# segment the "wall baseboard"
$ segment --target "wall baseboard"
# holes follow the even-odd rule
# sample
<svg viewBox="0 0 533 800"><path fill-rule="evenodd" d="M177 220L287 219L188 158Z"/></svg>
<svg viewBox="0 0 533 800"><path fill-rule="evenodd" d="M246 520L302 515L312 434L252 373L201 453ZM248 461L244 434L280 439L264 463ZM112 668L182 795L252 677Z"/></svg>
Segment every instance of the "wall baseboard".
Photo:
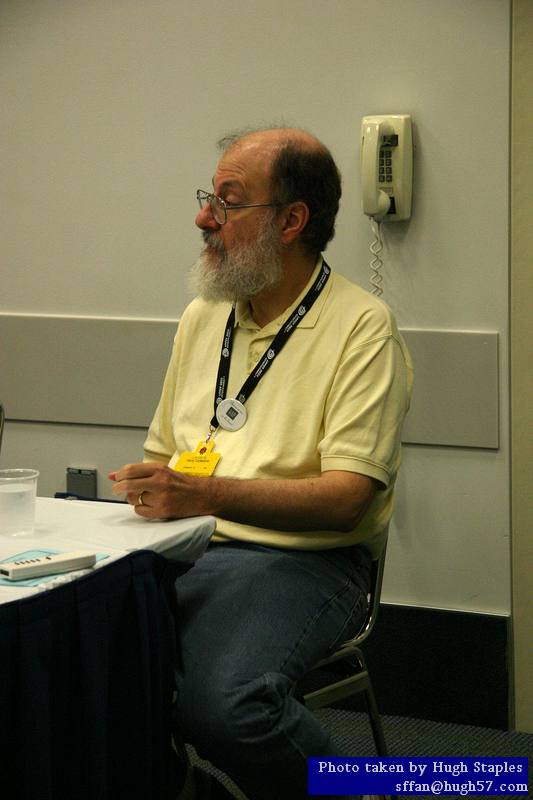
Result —
<svg viewBox="0 0 533 800"><path fill-rule="evenodd" d="M382 604L374 631L363 647L380 712L384 714L508 730L510 725L508 648L510 617ZM345 708L359 707L356 697L343 702Z"/></svg>

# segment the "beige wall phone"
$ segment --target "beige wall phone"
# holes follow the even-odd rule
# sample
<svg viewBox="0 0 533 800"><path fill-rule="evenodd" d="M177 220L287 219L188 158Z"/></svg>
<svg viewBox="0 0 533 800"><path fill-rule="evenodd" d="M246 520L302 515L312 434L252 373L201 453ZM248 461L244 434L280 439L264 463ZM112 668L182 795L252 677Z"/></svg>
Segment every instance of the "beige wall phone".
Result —
<svg viewBox="0 0 533 800"><path fill-rule="evenodd" d="M362 204L363 212L371 218L375 239L370 248L374 257L371 263L372 275L371 281L373 294L382 294L382 277L379 271L382 265L379 254L383 248L380 226L381 221L392 222L408 220L411 214L413 159L411 115L400 115L363 116L361 127L361 164Z"/></svg>

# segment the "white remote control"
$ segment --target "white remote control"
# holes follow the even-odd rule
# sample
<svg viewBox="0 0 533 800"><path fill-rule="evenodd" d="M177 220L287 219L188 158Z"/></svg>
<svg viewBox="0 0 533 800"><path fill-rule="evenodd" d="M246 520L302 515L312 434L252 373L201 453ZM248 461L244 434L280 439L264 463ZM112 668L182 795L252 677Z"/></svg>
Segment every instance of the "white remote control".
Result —
<svg viewBox="0 0 533 800"><path fill-rule="evenodd" d="M52 574L68 572L91 567L96 563L96 555L92 553L85 553L77 551L58 554L54 555L50 554L38 557L22 559L14 561L0 563L0 577L6 578L13 581L38 577Z"/></svg>

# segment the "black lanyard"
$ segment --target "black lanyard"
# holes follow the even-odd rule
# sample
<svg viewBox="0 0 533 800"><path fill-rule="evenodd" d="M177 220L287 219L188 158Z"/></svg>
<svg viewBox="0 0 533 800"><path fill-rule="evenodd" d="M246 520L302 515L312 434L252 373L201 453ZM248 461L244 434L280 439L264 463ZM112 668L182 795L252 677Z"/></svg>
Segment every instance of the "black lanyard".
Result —
<svg viewBox="0 0 533 800"><path fill-rule="evenodd" d="M330 267L323 261L322 268L318 276L298 307L280 329L242 386L236 398L241 404L245 403L288 340L298 325L310 310L323 289L331 273ZM214 402L214 409L215 413L210 424L213 431L219 424L216 415L216 410L220 402L226 398L227 388L229 376L235 326L235 306L233 306L228 318L222 343L216 386Z"/></svg>

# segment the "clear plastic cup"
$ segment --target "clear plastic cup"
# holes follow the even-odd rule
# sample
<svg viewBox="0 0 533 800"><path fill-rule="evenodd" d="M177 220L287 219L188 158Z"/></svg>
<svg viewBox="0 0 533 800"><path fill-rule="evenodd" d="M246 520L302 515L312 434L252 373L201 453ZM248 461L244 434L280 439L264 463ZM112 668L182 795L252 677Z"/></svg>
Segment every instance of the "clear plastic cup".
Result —
<svg viewBox="0 0 533 800"><path fill-rule="evenodd" d="M33 533L35 522L35 503L37 483L39 471L32 469L0 469L0 535L16 536Z"/></svg>

